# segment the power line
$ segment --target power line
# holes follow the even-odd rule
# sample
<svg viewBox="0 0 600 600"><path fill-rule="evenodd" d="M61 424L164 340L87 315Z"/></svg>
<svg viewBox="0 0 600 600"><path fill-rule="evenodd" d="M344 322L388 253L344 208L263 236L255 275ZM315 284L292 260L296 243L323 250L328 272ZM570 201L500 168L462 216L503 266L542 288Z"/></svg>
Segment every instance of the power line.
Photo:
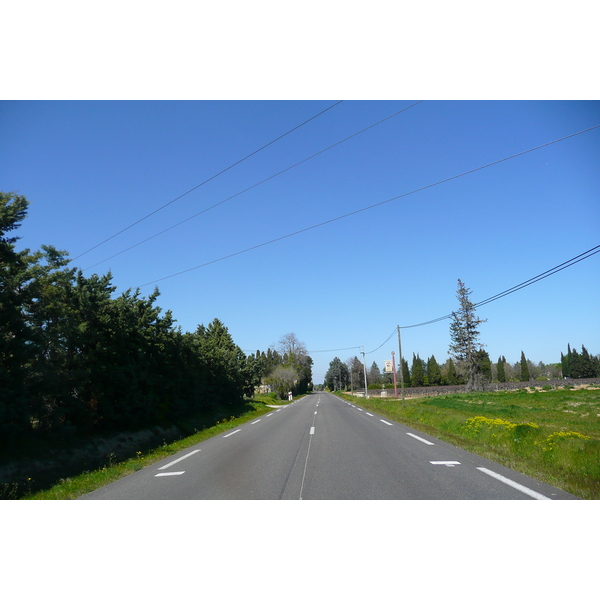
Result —
<svg viewBox="0 0 600 600"><path fill-rule="evenodd" d="M356 346L354 347L342 348L326 350L310 350L306 352L309 354L316 353L320 353L337 352L356 349L362 347L360 346Z"/></svg>
<svg viewBox="0 0 600 600"><path fill-rule="evenodd" d="M367 352L364 353L366 354L370 354L377 351L378 350L385 344L389 341L389 340L397 331L397 329L395 328L387 339L379 346L375 349L371 351Z"/></svg>
<svg viewBox="0 0 600 600"><path fill-rule="evenodd" d="M85 251L72 259L70 260L75 260L81 257L121 234L182 198L188 194L216 178L276 142L338 105L344 101L337 101L332 105L318 113L312 117L283 134L273 140L260 148L256 150L214 175L177 197L170 201L106 239Z"/></svg>
<svg viewBox="0 0 600 600"><path fill-rule="evenodd" d="M479 307L520 290L546 278L559 272L600 252L600 245L599 245L547 271L516 286L487 299L475 304L475 307Z"/></svg>
<svg viewBox="0 0 600 600"><path fill-rule="evenodd" d="M227 202L246 192L251 190L284 173L316 157L353 138L413 107L423 101L418 101L410 105L345 138L310 156L292 165L233 195L210 206L195 214L131 246L82 270L85 271L124 253L181 225Z"/></svg>
<svg viewBox="0 0 600 600"><path fill-rule="evenodd" d="M540 274L506 290L479 302L474 304L475 308L485 305L522 289L540 281L586 259L596 254L600 253L600 244ZM400 329L405 329L419 327L431 324L451 318L454 314L450 314L431 320L413 325L401 326ZM369 354L376 351L384 345L392 336L397 331L396 330L376 349L366 353Z"/></svg>
<svg viewBox="0 0 600 600"><path fill-rule="evenodd" d="M492 302L522 289L540 281L588 258L600 252L600 244L540 274L506 290L477 303L473 307L479 307ZM423 326L445 320L452 317L452 313L442 317L417 324L399 327L405 329ZM308 351L309 354L313 353L328 352L336 352L360 348L361 346L352 347L328 350L318 350ZM387 339L375 349L364 353L365 355L374 353L389 341L393 335L397 333L397 328L394 329Z"/></svg>
<svg viewBox="0 0 600 600"><path fill-rule="evenodd" d="M396 196L388 199L339 216L279 237L204 263L172 274L143 284L137 287L144 287L195 270L199 269L224 260L234 257L306 232L335 222L375 208L399 199L434 187L496 165L551 145L599 128L600 124L557 139L475 168L408 192ZM449 315L436 320L447 318L452 315Z"/></svg>

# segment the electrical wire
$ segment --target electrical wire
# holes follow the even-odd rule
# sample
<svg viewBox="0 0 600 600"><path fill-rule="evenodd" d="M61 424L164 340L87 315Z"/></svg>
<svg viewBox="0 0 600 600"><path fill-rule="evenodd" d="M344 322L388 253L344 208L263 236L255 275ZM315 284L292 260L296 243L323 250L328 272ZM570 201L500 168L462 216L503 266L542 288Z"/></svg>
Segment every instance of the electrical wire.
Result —
<svg viewBox="0 0 600 600"><path fill-rule="evenodd" d="M487 299L475 304L475 307L479 307L520 290L539 281L559 272L600 252L600 245L599 245L547 271L516 286Z"/></svg>
<svg viewBox="0 0 600 600"><path fill-rule="evenodd" d="M137 287L143 287L157 283L210 265L257 249L335 222L375 208L391 202L454 180L538 150L593 130L600 128L600 124L592 127L582 130L512 155L475 168L422 187L347 213L322 222L276 238L207 262L143 284ZM442 320L451 316L449 315L432 321ZM415 327L420 325L410 326Z"/></svg>
<svg viewBox="0 0 600 600"><path fill-rule="evenodd" d="M397 331L397 329L395 328L387 339L379 346L375 349L368 352L365 352L365 356L367 354L370 354L377 351L378 350L391 339L391 338Z"/></svg>
<svg viewBox="0 0 600 600"><path fill-rule="evenodd" d="M344 101L337 101L332 105L305 121L261 147L219 172L177 197L156 209L145 216L138 220L70 260L75 260L83 256L121 234L177 201L193 191L209 182L243 162L249 158L293 132L338 105Z"/></svg>
<svg viewBox="0 0 600 600"><path fill-rule="evenodd" d="M363 133L372 128L400 114L422 102L418 101L402 109L353 134L302 160L227 198L218 202L195 214L145 239L90 266L82 270L85 271L124 253L169 231L223 204L228 201L233 199L300 165Z"/></svg>
<svg viewBox="0 0 600 600"><path fill-rule="evenodd" d="M324 353L333 352L337 352L356 349L360 348L362 346L353 346L355 347L342 348L326 350L311 350L307 351L308 354L319 353L323 352Z"/></svg>
<svg viewBox="0 0 600 600"><path fill-rule="evenodd" d="M564 262L519 284L486 299L474 304L474 309L483 306L538 282L594 255L600 253L600 244ZM408 329L427 325L451 318L453 313L431 320L413 325L401 326L400 329ZM365 354L369 354L379 350L392 337L391 335L377 348Z"/></svg>

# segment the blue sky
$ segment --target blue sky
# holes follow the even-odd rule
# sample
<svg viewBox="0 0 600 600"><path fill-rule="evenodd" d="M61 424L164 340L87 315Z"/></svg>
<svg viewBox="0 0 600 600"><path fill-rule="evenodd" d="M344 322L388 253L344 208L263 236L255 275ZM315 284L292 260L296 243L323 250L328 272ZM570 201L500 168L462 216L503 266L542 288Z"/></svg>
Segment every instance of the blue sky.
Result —
<svg viewBox="0 0 600 600"><path fill-rule="evenodd" d="M375 361L381 366L398 347L394 329L434 319L455 310L458 277L472 290L471 299L478 303L600 244L600 128L224 260L219 259L444 180L557 139L600 124L600 101L425 101L415 104L418 99L389 101L267 101L1 101L0 189L24 194L31 203L18 246L36 249L45 243L68 251L85 274L112 272L119 293L140 286L143 296L160 287L159 306L170 310L184 331L220 318L243 351L265 350L291 331L312 351L314 381L321 382L334 355L344 360L365 350L367 366ZM481 339L494 362L502 353L510 363L518 360L522 349L531 361L557 362L568 343L599 354L599 254L481 309ZM443 362L448 356L449 320L403 331L403 354L410 360L413 352ZM88 250L328 108L326 112L95 249ZM402 110L406 110L244 193L238 193ZM216 204L221 204L132 249L114 255ZM171 275L214 261L218 261L175 276Z"/></svg>

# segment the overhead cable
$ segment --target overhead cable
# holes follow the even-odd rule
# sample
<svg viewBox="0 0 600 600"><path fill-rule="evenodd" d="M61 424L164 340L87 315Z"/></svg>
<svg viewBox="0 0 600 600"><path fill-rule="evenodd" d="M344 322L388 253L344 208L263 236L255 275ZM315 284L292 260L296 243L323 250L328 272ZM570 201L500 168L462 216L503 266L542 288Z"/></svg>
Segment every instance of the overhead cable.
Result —
<svg viewBox="0 0 600 600"><path fill-rule="evenodd" d="M306 232L364 212L388 203L465 176L540 149L596 129L600 128L600 124L554 140L475 168L462 173L436 182L359 209L279 237L201 264L143 284L137 287L143 287L205 267L210 265L251 251ZM449 318L448 316L442 318Z"/></svg>
<svg viewBox="0 0 600 600"><path fill-rule="evenodd" d="M85 271L124 253L173 229L237 197L246 192L251 190L284 173L312 159L355 137L380 124L417 105L423 101L418 101L402 109L353 134L302 160L227 198L218 202L187 218L115 254L82 270Z"/></svg>
<svg viewBox="0 0 600 600"><path fill-rule="evenodd" d="M182 198L188 194L233 168L264 149L278 141L338 105L344 101L338 101L327 108L283 134L261 147L219 172L177 197L163 205L111 236L70 260L75 260L81 257L121 234Z"/></svg>
<svg viewBox="0 0 600 600"><path fill-rule="evenodd" d="M540 281L586 259L600 252L600 244L550 269L540 274L506 290L472 305L476 308L485 305L522 289ZM452 318L453 313L429 321L405 326L400 326L400 329L405 329L419 327L435 323L447 319ZM369 354L376 351L384 345L393 336L391 335L377 348L365 354Z"/></svg>

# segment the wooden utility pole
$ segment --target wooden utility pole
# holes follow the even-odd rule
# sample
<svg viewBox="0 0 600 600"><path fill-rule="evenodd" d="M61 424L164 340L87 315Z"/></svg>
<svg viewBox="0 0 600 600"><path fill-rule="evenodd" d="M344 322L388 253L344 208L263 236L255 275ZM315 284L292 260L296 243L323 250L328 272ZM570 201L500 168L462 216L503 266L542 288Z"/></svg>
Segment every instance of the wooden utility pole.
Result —
<svg viewBox="0 0 600 600"><path fill-rule="evenodd" d="M397 326L398 336L399 353L400 369L401 391L402 402L402 406L405 407L404 383L403 372L403 363L402 356L401 341L400 326Z"/></svg>

